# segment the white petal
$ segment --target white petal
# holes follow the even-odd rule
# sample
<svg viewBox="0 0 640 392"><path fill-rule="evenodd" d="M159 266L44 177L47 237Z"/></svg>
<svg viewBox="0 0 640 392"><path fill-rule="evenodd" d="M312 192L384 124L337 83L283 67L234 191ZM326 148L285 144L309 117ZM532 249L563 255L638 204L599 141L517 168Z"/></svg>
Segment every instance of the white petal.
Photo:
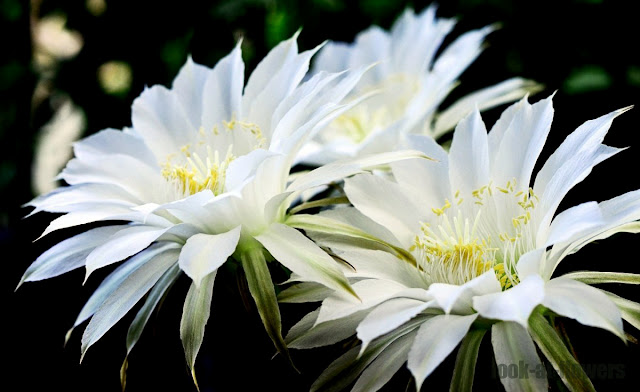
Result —
<svg viewBox="0 0 640 392"><path fill-rule="evenodd" d="M70 184L93 183L106 184L120 187L139 200L153 201L157 199L157 191L164 188L165 182L160 171L133 157L114 153L110 155L97 155L88 160L72 159L58 177Z"/></svg>
<svg viewBox="0 0 640 392"><path fill-rule="evenodd" d="M192 124L196 126L200 125L201 121L201 116L203 109L203 92L208 75L211 73L211 69L205 66L193 62L190 55L187 60L178 73L172 84L172 90L179 99L186 111Z"/></svg>
<svg viewBox="0 0 640 392"><path fill-rule="evenodd" d="M554 218L548 230L547 238L540 238L539 246L547 247L556 243L575 240L587 233L593 231L594 228L603 226L604 222L603 216L600 208L596 202L587 202L565 210Z"/></svg>
<svg viewBox="0 0 640 392"><path fill-rule="evenodd" d="M378 356L366 369L361 375L351 391L352 392L375 392L384 386L402 366L407 360L409 351L417 333L412 331L394 341L387 347Z"/></svg>
<svg viewBox="0 0 640 392"><path fill-rule="evenodd" d="M357 35L355 41L350 47L348 63L347 67L342 69L353 69L358 67L365 66L382 61L384 64L377 64L372 71L367 73L363 78L361 82L361 86L370 86L382 81L385 76L388 67L387 63L389 60L390 43L389 34L377 26L372 26Z"/></svg>
<svg viewBox="0 0 640 392"><path fill-rule="evenodd" d="M518 260L516 267L519 279L523 279L531 275L542 275L542 266L544 265L546 253L544 248L540 248L528 252L521 256Z"/></svg>
<svg viewBox="0 0 640 392"><path fill-rule="evenodd" d="M104 205L108 204L115 207L131 208L136 207L141 201L120 187L107 184L98 184L86 183L59 188L55 191L43 196L39 197L27 205L37 207L29 213L27 217L35 214L41 211L56 212L70 212L84 209L90 205Z"/></svg>
<svg viewBox="0 0 640 392"><path fill-rule="evenodd" d="M403 14L394 24L391 29L392 43L391 49L392 53L392 67L397 72L405 72L409 74L421 74L428 70L432 63L434 55L447 35L455 25L455 21L451 19L435 19L436 5L431 5L416 16L412 10L407 9Z"/></svg>
<svg viewBox="0 0 640 392"><path fill-rule="evenodd" d="M396 181L404 187L409 189L413 189L413 199L422 200L425 205L439 207L444 204L445 199L451 199L452 194L449 179L449 160L448 153L429 136L419 135L408 135L404 143L403 147L414 149L422 152L426 155L436 160L436 162L430 162L425 160L417 159L405 160L391 164L393 174Z"/></svg>
<svg viewBox="0 0 640 392"><path fill-rule="evenodd" d="M325 45L318 53L314 59L311 73L315 74L321 71L332 72L339 72L349 69L349 64L348 66L350 51L350 47L347 43L329 41Z"/></svg>
<svg viewBox="0 0 640 392"><path fill-rule="evenodd" d="M357 282L352 285L353 289L361 299L361 302L352 297L341 292L337 292L323 301L316 323L322 323L327 321L334 320L351 315L359 311L371 308L401 292L407 288L396 282L383 280L369 279L361 281Z"/></svg>
<svg viewBox="0 0 640 392"><path fill-rule="evenodd" d="M553 117L552 96L531 105L525 100L514 114L512 121L504 133L492 171L492 178L497 186L503 186L509 181L517 180L517 189L521 190L529 188L532 172L537 159L543 147L550 129ZM497 152L489 152L494 154Z"/></svg>
<svg viewBox="0 0 640 392"><path fill-rule="evenodd" d="M85 260L94 248L105 242L114 234L127 226L121 225L116 226L99 227L77 235L61 242L57 244L39 256L29 267L24 274L18 287L25 281L36 281L51 278L62 274L85 265Z"/></svg>
<svg viewBox="0 0 640 392"><path fill-rule="evenodd" d="M103 244L94 249L87 257L86 262L86 274L85 281L93 271L124 259L137 253L148 247L154 241L169 229L143 225L141 226L134 226L121 230L114 234Z"/></svg>
<svg viewBox="0 0 640 392"><path fill-rule="evenodd" d="M197 387L194 364L204 338L205 328L209 318L211 309L212 293L217 270L204 278L202 284L199 288L194 284L191 285L184 302L182 316L180 326L180 336L182 341L186 359L194 381Z"/></svg>
<svg viewBox="0 0 640 392"><path fill-rule="evenodd" d="M490 161L492 170L495 166L495 161L499 151L505 133L510 126L517 113L521 110L524 105L528 105L527 96L521 100L513 104L504 110L488 134L488 141Z"/></svg>
<svg viewBox="0 0 640 392"><path fill-rule="evenodd" d="M251 176L255 174L258 167L266 158L274 154L264 149L256 149L248 154L240 156L231 162L226 172L225 188L228 192L238 188Z"/></svg>
<svg viewBox="0 0 640 392"><path fill-rule="evenodd" d="M544 283L540 276L532 275L524 279L517 285L503 292L473 297L473 307L482 316L486 318L507 321L514 321L527 328L528 324L528 318L535 307L543 301L544 297Z"/></svg>
<svg viewBox="0 0 640 392"><path fill-rule="evenodd" d="M370 342L376 338L393 330L411 319L428 307L431 303L413 299L403 298L393 298L375 307L362 321L356 329L358 338L362 341L361 352L362 354Z"/></svg>
<svg viewBox="0 0 640 392"><path fill-rule="evenodd" d="M481 29L473 30L465 33L460 36L441 53L433 66L432 72L437 75L440 80L438 87L443 88L447 85L455 81L459 76L477 57L481 53L483 41L487 34L494 30L493 26L488 26Z"/></svg>
<svg viewBox="0 0 640 392"><path fill-rule="evenodd" d="M355 271L346 273L347 277L352 277L372 278L390 280L400 283L408 287L421 287L423 282L420 275L415 270L407 261L399 259L395 256L385 251L364 249L349 250L339 254L340 258L348 262Z"/></svg>
<svg viewBox="0 0 640 392"><path fill-rule="evenodd" d="M624 340L626 339L624 333L620 310L603 292L598 289L577 281L570 279L557 278L548 282L545 288L545 297L542 304L560 315L572 318L585 325L597 327L605 329L615 334Z"/></svg>
<svg viewBox="0 0 640 392"><path fill-rule="evenodd" d="M428 291L445 313L453 312L462 314L471 312L472 302L472 297L477 296L500 292L501 287L493 270L489 270L483 274L462 285L456 285L441 283L434 283L430 285Z"/></svg>
<svg viewBox="0 0 640 392"><path fill-rule="evenodd" d="M543 194L550 181L567 161L571 160L572 157L583 151L592 151L598 149L613 122L616 117L630 109L631 108L625 108L610 113L593 120L587 121L570 134L565 140L547 160L537 175L534 189L537 194Z"/></svg>
<svg viewBox="0 0 640 392"><path fill-rule="evenodd" d="M411 150L398 151L361 157L352 159L346 159L329 164L316 169L297 178L287 188L288 191L300 191L327 184L332 182L341 180L349 176L369 170L371 170L379 166L399 161L411 159L426 159L427 157L422 152Z"/></svg>
<svg viewBox="0 0 640 392"><path fill-rule="evenodd" d="M230 53L218 62L208 76L203 89L201 120L200 124L193 124L197 126L201 125L207 133L212 130L214 126L220 126L223 121L232 121L233 115L240 116L240 105L242 94L242 88L244 84L244 65L241 55L240 42ZM236 118L239 120L245 120L242 118Z"/></svg>
<svg viewBox="0 0 640 392"><path fill-rule="evenodd" d="M340 292L353 293L351 288L337 262L310 240L296 230L278 223L273 223L267 231L255 237L271 254L276 260L292 271L308 280L323 284Z"/></svg>
<svg viewBox="0 0 640 392"><path fill-rule="evenodd" d="M192 279L196 287L199 288L201 282L204 277L216 270L222 265L235 250L239 240L240 236L241 227L239 226L228 232L214 235L206 234L197 234L189 238L180 252L179 261L180 268Z"/></svg>
<svg viewBox="0 0 640 392"><path fill-rule="evenodd" d="M178 95L163 86L157 85L147 89L133 102L132 111L132 120L133 126L140 134L154 153L158 161L165 161L168 155L179 151L181 147L191 143L197 139L197 132L200 124L193 124Z"/></svg>
<svg viewBox="0 0 640 392"><path fill-rule="evenodd" d="M306 315L290 329L285 339L288 347L298 349L307 349L325 346L337 343L355 334L356 328L366 314L366 311L358 312L347 317L329 321L317 324L316 322L319 311L319 309Z"/></svg>
<svg viewBox="0 0 640 392"><path fill-rule="evenodd" d="M537 353L536 348L527 330L515 322L500 322L493 325L491 331L491 338L500 380L506 391L526 392L531 391L548 391L547 373ZM519 370L516 377L509 371L515 367Z"/></svg>
<svg viewBox="0 0 640 392"><path fill-rule="evenodd" d="M310 59L320 47L297 54L296 36L290 39L291 43L289 49L277 70L268 76L264 89L250 101L251 98L246 91L250 88L248 83L243 100L243 113L254 122L258 124L262 129L266 136L270 136L273 132L272 123L272 117L278 106L285 98L291 94L298 85L308 70ZM256 68L251 77L260 69L262 62ZM249 112L244 112L244 105L249 105ZM277 47L271 51L276 51ZM267 56L264 61L270 56Z"/></svg>
<svg viewBox="0 0 640 392"><path fill-rule="evenodd" d="M419 390L427 376L451 353L464 337L477 317L477 314L467 316L447 315L434 316L422 324L411 348L408 355L408 367L415 379L416 385L416 389Z"/></svg>
<svg viewBox="0 0 640 392"><path fill-rule="evenodd" d="M102 206L98 209L85 210L74 212L72 212L54 219L46 228L39 238L41 238L54 231L62 229L94 222L109 220L118 220L118 218L130 213L130 210L121 206Z"/></svg>
<svg viewBox="0 0 640 392"><path fill-rule="evenodd" d="M516 77L476 91L465 96L456 101L444 111L438 115L437 120L433 129L433 136L437 138L439 136L454 128L458 122L470 113L477 107L481 111L495 107L502 104L520 99L530 92L540 88L535 82L528 80Z"/></svg>
<svg viewBox="0 0 640 392"><path fill-rule="evenodd" d="M355 227L380 239L395 246L400 246L400 244L393 234L389 230L373 221L356 209L350 206L344 207L337 207L330 210L324 210L319 213L320 216L339 221Z"/></svg>
<svg viewBox="0 0 640 392"><path fill-rule="evenodd" d="M478 110L475 110L460 122L457 126L454 133L449 155L449 178L452 189L467 194L489 183L489 162L487 132L484 124Z"/></svg>
<svg viewBox="0 0 640 392"><path fill-rule="evenodd" d="M299 32L296 32L292 38L281 42L272 49L259 63L251 74L245 87L242 105L242 113L248 116L250 107L258 95L264 91L272 79L273 75L280 71L284 64L292 59L296 56L298 51L296 42Z"/></svg>
<svg viewBox="0 0 640 392"><path fill-rule="evenodd" d="M177 251L167 251L157 256L150 260L130 274L122 283L104 302L92 317L84 332L82 339L82 357L86 353L87 349L98 340L118 321L131 309L158 280L164 273L169 268L177 261Z"/></svg>
<svg viewBox="0 0 640 392"><path fill-rule="evenodd" d="M106 129L74 143L74 153L77 158L81 160L89 159L96 155L122 154L130 156L142 161L151 166L157 166L157 160L142 138L137 136L132 133L128 133L113 129Z"/></svg>
<svg viewBox="0 0 640 392"><path fill-rule="evenodd" d="M409 199L398 184L391 182L379 176L364 173L345 180L344 190L351 203L363 214L392 232L404 247L409 248L420 230L420 222L426 220L427 212L425 207L416 205Z"/></svg>
<svg viewBox="0 0 640 392"><path fill-rule="evenodd" d="M120 265L104 279L85 304L77 317L73 327L76 327L93 315L109 296L135 271L150 260L166 252L175 252L176 260L179 245L175 243L160 243L151 245L148 249L132 257Z"/></svg>

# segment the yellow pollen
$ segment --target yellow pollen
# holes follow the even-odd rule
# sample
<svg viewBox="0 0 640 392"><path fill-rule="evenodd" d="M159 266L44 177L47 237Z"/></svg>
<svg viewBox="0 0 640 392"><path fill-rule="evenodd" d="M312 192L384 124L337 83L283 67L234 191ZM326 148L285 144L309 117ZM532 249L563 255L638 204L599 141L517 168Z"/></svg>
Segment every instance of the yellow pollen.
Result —
<svg viewBox="0 0 640 392"><path fill-rule="evenodd" d="M224 185L226 177L226 171L229 165L235 158L232 153L232 146L229 146L225 158L221 161L217 150L214 152L208 145L206 149L207 155L204 160L196 153L191 153L188 145L182 147L181 151L184 155L186 163L182 164L172 164L171 161L175 154L170 154L163 166L162 174L167 181L174 183L179 191L186 195L192 195L207 189L211 190L216 196L224 192Z"/></svg>

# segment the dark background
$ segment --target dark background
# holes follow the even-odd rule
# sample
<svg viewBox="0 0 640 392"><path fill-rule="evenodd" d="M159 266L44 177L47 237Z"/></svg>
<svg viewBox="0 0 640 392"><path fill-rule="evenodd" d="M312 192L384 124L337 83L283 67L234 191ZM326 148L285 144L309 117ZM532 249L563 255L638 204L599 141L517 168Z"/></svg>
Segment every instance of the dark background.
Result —
<svg viewBox="0 0 640 392"><path fill-rule="evenodd" d="M29 211L19 206L32 198L31 167L38 129L50 119L58 97L66 95L86 113L86 135L107 127L119 128L130 125L130 104L146 85L169 84L190 53L196 61L210 66L231 50L237 37L244 36L244 54L249 72L274 44L303 28L299 41L301 49L309 49L326 39L352 41L357 33L375 23L387 29L407 5L421 11L429 2L320 0L299 2L282 0L244 0L197 3L184 0L167 5L152 1L107 1L105 10L91 13L83 1L28 1L0 0L0 33L4 36L0 60L0 189L0 240L4 268L0 276L2 299L3 353L2 380L14 390L119 391L118 371L124 357L126 331L133 316L129 315L94 346L79 366L80 327L63 349L63 337L88 297L100 281L98 274L82 287L82 270L48 281L27 284L14 294L13 290L27 266L46 249L79 230L67 230L33 243L53 217L43 214L25 220L21 218ZM489 47L462 77L449 102L463 94L516 75L541 81L548 88L531 98L532 102L558 90L554 102L557 112L544 156L548 156L567 134L583 122L622 107L638 103L640 88L640 62L637 45L640 31L635 10L628 8L631 2L586 0L498 1L463 0L440 2L438 16L460 18L453 35L499 21L503 27L488 38ZM342 350L338 347L292 354L302 374L296 374L280 356L271 360L274 350L255 313L245 310L233 277L226 270L217 278L212 314L196 367L202 391L259 390L290 391L307 390L315 378ZM128 391L195 391L185 362L179 337L179 318L188 283L184 278L173 289L158 315L152 318L130 358ZM640 187L638 164L640 143L639 108L617 118L607 139L609 145L631 148L597 167L589 178L571 192L563 207L590 200L603 200ZM627 346L608 332L565 322L581 363L623 368L623 378L593 377L598 390L620 390L640 382L640 348L632 343ZM81 34L84 44L77 56L59 63L51 79L51 94L37 103L32 97L40 76L33 64L30 22L53 13L67 16L67 27ZM636 237L622 234L600 244L594 244L564 261L562 268L639 272ZM132 72L131 85L117 92L107 93L98 80L97 69L106 62L115 60L127 63ZM476 373L476 388L502 388L492 373L493 360L489 338L484 340ZM435 390L447 390L454 359L453 355L426 381ZM310 308L300 305L282 305L285 331ZM410 375L405 369L396 375L386 391L405 390ZM636 287L609 287L626 298L640 300ZM493 110L483 117L491 125L501 110ZM638 336L637 331L626 324L628 332ZM552 381L552 389L563 390Z"/></svg>

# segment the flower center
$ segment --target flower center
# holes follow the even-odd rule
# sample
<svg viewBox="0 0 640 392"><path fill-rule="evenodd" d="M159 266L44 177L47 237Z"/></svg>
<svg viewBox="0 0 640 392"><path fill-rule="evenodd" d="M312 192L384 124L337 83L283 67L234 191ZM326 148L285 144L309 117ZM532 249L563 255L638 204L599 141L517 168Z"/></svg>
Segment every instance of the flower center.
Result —
<svg viewBox="0 0 640 392"><path fill-rule="evenodd" d="M221 127L215 126L210 132L206 132L201 128L196 143L182 146L179 153L169 154L166 160L162 165L162 175L175 189L176 197L180 198L209 189L217 196L225 191L226 172L230 164L236 157L233 152L243 155L258 148L262 148L266 141L259 127L255 124L233 119L229 122L223 121Z"/></svg>
<svg viewBox="0 0 640 392"><path fill-rule="evenodd" d="M338 136L345 137L355 143L360 143L366 139L368 135L379 129L384 129L403 116L409 103L419 89L419 82L411 76L403 74L393 74L382 81L361 91L362 94L381 90L381 94L375 95L335 119L329 128Z"/></svg>
<svg viewBox="0 0 640 392"><path fill-rule="evenodd" d="M473 191L466 202L457 191L453 205L448 199L442 207L430 209L434 215L433 221L422 224L421 233L416 236L414 246L409 250L417 252L418 266L421 270L427 284L438 282L461 285L488 271L493 269L503 289L506 290L520 283L515 267L520 256L533 248L535 236L532 211L538 200L532 190L524 191L516 191L516 183L513 179L504 187L497 187L490 184Z"/></svg>
<svg viewBox="0 0 640 392"><path fill-rule="evenodd" d="M224 192L224 187L228 165L235 159L232 153L232 144L228 149L225 156L221 162L218 150L213 151L210 146L206 146L206 155L204 159L198 153L190 152L190 146L186 145L181 150L187 163L177 164L172 164L170 156L162 169L162 174L168 182L173 183L180 192L184 195L192 195L207 189L211 190L216 196Z"/></svg>

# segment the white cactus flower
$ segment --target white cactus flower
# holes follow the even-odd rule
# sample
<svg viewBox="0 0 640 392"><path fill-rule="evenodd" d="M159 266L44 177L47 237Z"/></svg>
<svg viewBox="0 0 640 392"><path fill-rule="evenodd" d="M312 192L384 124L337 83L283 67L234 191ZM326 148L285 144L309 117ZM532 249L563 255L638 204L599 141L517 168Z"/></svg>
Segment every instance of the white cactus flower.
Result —
<svg viewBox="0 0 640 392"><path fill-rule="evenodd" d="M507 108L488 134L477 109L457 125L449 153L427 136L411 136L408 143L440 162L409 160L391 164L394 180L369 174L359 174L345 180L345 193L354 207L338 208L314 216L296 216L298 227L316 231L315 240L333 251L350 265L346 273L361 302L306 281L293 286L280 294L281 302L323 301L319 309L309 314L290 330L286 340L291 348L307 348L331 344L356 334L361 343L331 364L313 385L312 390L340 390L357 379L352 391L375 391L382 387L406 361L419 391L429 374L462 342L452 382L452 390L471 390L479 343L488 329L498 365L525 363L531 369L543 367L536 345L554 367L570 390L593 390L592 384L546 319L548 315L572 318L587 326L603 328L625 340L622 319L640 328L637 310L640 305L588 285L592 283L640 283L640 275L600 272L577 272L555 277L556 266L566 257L591 242L619 232L640 232L640 191L630 192L603 202L587 202L557 213L561 200L597 164L622 150L601 144L614 118L628 109L619 110L587 122L571 133L534 176L533 170L551 127L553 111L550 97L531 106L525 99ZM507 391L547 390L547 377L500 378ZM341 225L350 238L338 237L325 228Z"/></svg>
<svg viewBox="0 0 640 392"><path fill-rule="evenodd" d="M298 159L302 162L311 165L321 165L343 158L390 151L397 147L403 136L409 133L421 133L436 138L454 128L457 122L477 107L483 110L520 99L526 94L541 89L536 83L520 78L513 78L466 95L444 110L440 106L447 96L458 84L457 79L482 51L484 38L496 27L492 26L466 32L436 55L443 41L456 24L454 19L435 18L436 8L433 4L417 15L411 9L407 9L388 32L375 25L358 34L354 43L329 42L317 55L312 72L325 71L335 72L376 62L377 66L362 79L348 97L354 99L375 90L379 93L336 119L303 148Z"/></svg>
<svg viewBox="0 0 640 392"><path fill-rule="evenodd" d="M362 170L371 160L324 168L297 179L295 183L288 185L289 172L297 151L314 132L354 103L340 104L364 72L364 68L352 72L320 73L301 84L315 50L298 53L296 36L277 45L256 68L244 87L244 67L239 44L211 70L188 59L169 89L159 85L148 88L133 102L132 127L123 131L106 129L74 145L75 157L59 175L68 185L32 201L33 213L44 211L64 214L51 222L43 235L62 229L90 223L118 221L123 223L94 228L60 243L40 256L27 270L20 283L49 278L85 266L87 278L95 270L126 260L106 278L81 311L73 327L91 318L82 338L82 355L150 291L129 332L128 351L134 346L149 315L162 295L183 272L193 280L184 308L180 334L191 369L202 341L217 270L230 258L242 264L250 290L266 328L279 351L287 353L281 334L280 316L273 285L265 259L266 252L292 271L329 287L354 294L351 287L333 259L298 231L283 224L288 205L306 185L336 180L339 176ZM391 159L401 158L403 154L394 154Z"/></svg>

